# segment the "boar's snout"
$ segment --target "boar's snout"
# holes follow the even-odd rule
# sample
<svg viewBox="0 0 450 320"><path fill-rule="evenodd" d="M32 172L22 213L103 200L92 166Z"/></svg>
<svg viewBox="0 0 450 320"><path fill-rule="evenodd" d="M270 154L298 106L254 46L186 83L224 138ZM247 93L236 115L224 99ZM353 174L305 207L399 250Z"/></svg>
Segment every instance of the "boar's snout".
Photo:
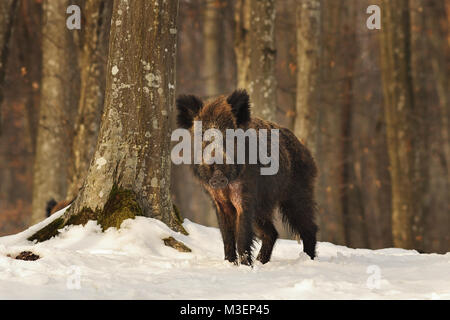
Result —
<svg viewBox="0 0 450 320"><path fill-rule="evenodd" d="M209 181L210 186L215 189L220 189L225 188L228 184L228 180L223 174L220 170L216 170L213 174L213 175Z"/></svg>

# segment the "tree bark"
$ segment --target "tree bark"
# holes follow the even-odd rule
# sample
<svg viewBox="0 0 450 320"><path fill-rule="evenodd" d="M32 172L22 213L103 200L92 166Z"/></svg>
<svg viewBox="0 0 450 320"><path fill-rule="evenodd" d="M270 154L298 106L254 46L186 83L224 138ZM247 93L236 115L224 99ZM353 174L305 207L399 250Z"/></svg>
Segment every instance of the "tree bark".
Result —
<svg viewBox="0 0 450 320"><path fill-rule="evenodd" d="M248 83L250 60L250 43L249 38L251 15L250 0L236 0L235 11L235 45L234 43L237 68L237 88L246 88Z"/></svg>
<svg viewBox="0 0 450 320"><path fill-rule="evenodd" d="M424 8L424 4L423 0L410 0L411 40L411 73L414 104L414 116L415 126L414 131L417 136L415 144L414 181L414 193L417 194L416 199L426 198L430 191L429 187L431 178L430 175L430 124L432 119L430 109L429 102L431 98L429 90L427 90L427 76L431 67L429 63L429 57L427 53L428 45L427 37L422 36L426 31L426 17L423 13ZM424 217L428 215L428 205L423 201L418 201L414 213L412 224L412 228L414 248L422 252L427 251L425 247L424 221Z"/></svg>
<svg viewBox="0 0 450 320"><path fill-rule="evenodd" d="M423 4L425 19L425 23L429 31L428 35L430 44L432 49L431 60L432 69L435 76L438 94L441 110L441 134L444 141L450 141L450 94L449 89L450 85L449 81L450 67L450 48L449 43L446 39L446 33L443 32L439 24L440 20L439 17L445 16L445 8L444 3L427 0ZM443 147L447 168L447 182L450 182L450 143L444 143ZM447 22L446 26L448 29L449 23ZM450 199L450 193L447 198Z"/></svg>
<svg viewBox="0 0 450 320"><path fill-rule="evenodd" d="M320 77L320 69L321 45L321 9L321 0L306 0L297 3L296 14L297 18L297 73L296 116L294 126L294 132L297 136L311 151L314 156L316 153L316 149L318 129L317 119L319 110L319 99L320 89L319 85Z"/></svg>
<svg viewBox="0 0 450 320"><path fill-rule="evenodd" d="M202 96L207 95L208 79L203 79L204 68L206 61L205 55L208 54L210 60L214 60L214 57L205 51L198 50L198 48L203 48L205 44L202 42L205 40L202 36L206 31L201 19L199 19L200 13L204 13L204 0L195 0L188 2L182 1L180 4L178 23L177 78L177 93L181 94L190 93L196 93ZM215 211L211 201L199 183L195 178L189 165L176 165L172 164L171 181L172 200L183 214L184 217L201 224L218 227ZM173 127L177 128L176 119L176 112L171 117ZM219 9L214 6L214 10L222 12L222 8ZM207 1L208 4L216 3L216 1ZM220 1L221 6L226 2ZM230 33L234 31L226 30ZM191 13L194 9L195 14ZM219 23L218 20L213 23Z"/></svg>
<svg viewBox="0 0 450 320"><path fill-rule="evenodd" d="M18 2L18 0L4 0L0 2L0 136L2 132L2 118L1 107L3 100L4 92L3 94L7 59L8 59L9 47L9 40L12 32L12 28Z"/></svg>
<svg viewBox="0 0 450 320"><path fill-rule="evenodd" d="M341 172L342 164L339 160L341 152L341 108L336 108L336 102L338 98L337 79L340 75L337 64L339 49L339 42L336 36L336 31L339 27L339 20L341 1L328 0L321 3L321 36L320 40L321 52L319 67L320 92L318 105L320 109L317 113L317 125L319 132L317 136L315 151L314 155L319 169L319 173L317 185L317 198L319 214L317 216L319 227L319 240L345 245L345 232L342 212L341 185Z"/></svg>
<svg viewBox="0 0 450 320"><path fill-rule="evenodd" d="M224 72L223 68L224 64L224 30L223 25L224 13L223 6L220 1L209 1L205 4L204 15L203 35L204 39L204 52L203 75L205 82L205 95L208 97L213 97L223 93L224 85Z"/></svg>
<svg viewBox="0 0 450 320"><path fill-rule="evenodd" d="M161 220L175 230L184 231L170 197L170 126L169 115L173 110L175 89L175 69L178 1L135 1L119 0L114 2L110 39L105 102L104 111L96 150L83 186L77 198L65 215L33 235L30 239L44 240L56 234L58 229L67 224L84 224L89 220L97 220L104 230L110 227L120 227L123 220L140 215Z"/></svg>
<svg viewBox="0 0 450 320"><path fill-rule="evenodd" d="M250 46L251 48L249 78L248 88L252 105L252 111L254 115L259 116L265 120L274 121L276 116L276 92L277 84L275 74L275 56L276 54L274 33L275 19L276 14L275 7L275 0L251 0Z"/></svg>
<svg viewBox="0 0 450 320"><path fill-rule="evenodd" d="M450 11L446 11L445 2L428 0L420 0L418 15L422 14L425 27L424 32L418 31L417 37L426 40L426 44L420 51L428 50L424 53L424 58L427 64L421 68L426 68L428 78L421 85L427 87L430 98L424 106L427 113L427 125L428 141L424 142L430 151L427 156L427 164L422 167L427 167L429 180L426 185L428 191L423 199L425 211L423 212L424 230L424 251L429 252L447 253L450 248L450 235L448 231L450 227L450 138L449 132L450 128L450 100L449 85L450 63L450 22L448 18ZM447 10L450 8L447 2Z"/></svg>
<svg viewBox="0 0 450 320"><path fill-rule="evenodd" d="M76 74L76 58L73 57L74 47L70 32L66 26L66 10L69 4L69 0L46 0L43 7L44 21L42 32L43 37L42 42L43 59L41 87L41 95L38 132L36 143L36 153L34 165L33 184L32 219L31 223L35 223L45 218L45 210L46 202L53 198L58 201L65 198L67 187L67 178L72 132L71 120L74 116L75 111L73 94L74 88L74 74Z"/></svg>
<svg viewBox="0 0 450 320"><path fill-rule="evenodd" d="M292 9L297 7L298 1L293 0L276 1L276 21L275 28L276 50L276 66L277 92L277 123L282 126L294 131L294 127L296 118L296 88L298 72L297 57L297 32L293 32L296 28L296 10Z"/></svg>
<svg viewBox="0 0 450 320"><path fill-rule="evenodd" d="M413 232L413 219L418 202L417 195L414 191L414 177L415 145L413 111L414 111L413 90L411 75L410 21L409 10L409 0L392 1L388 0L382 0L382 7L383 14L381 36L381 62L384 96L384 104L387 129L387 140L390 163L390 171L392 186L392 227L394 246L412 250L414 246Z"/></svg>
<svg viewBox="0 0 450 320"><path fill-rule="evenodd" d="M80 98L77 117L75 125L75 133L72 146L72 152L69 175L69 185L67 195L67 199L73 199L77 194L82 185L88 171L90 162L94 153L97 141L104 101L104 97L106 76L105 72L107 61L109 34L113 2L105 0L87 0L83 10L85 17L83 28L83 44L81 52L81 75Z"/></svg>
<svg viewBox="0 0 450 320"><path fill-rule="evenodd" d="M238 69L238 87L247 89L249 93L252 106L252 111L254 115L270 121L275 120L276 112L276 95L275 56L276 52L275 47L274 29L275 23L275 0L243 0L237 2L236 13L236 53Z"/></svg>
<svg viewBox="0 0 450 320"><path fill-rule="evenodd" d="M339 43L339 58L336 63L341 66L339 75L342 80L338 81L337 90L340 94L336 102L341 110L341 133L340 137L341 141L340 158L341 167L340 172L341 182L340 180L342 211L345 233L346 245L351 247L362 248L368 247L368 234L365 222L365 208L361 190L356 181L355 165L361 165L357 158L354 142L358 140L355 136L353 119L355 115L355 94L354 89L355 61L358 55L358 43L356 35L357 31L356 27L357 23L356 18L357 14L356 1L352 0L344 3L340 1L339 14L339 26L337 35Z"/></svg>

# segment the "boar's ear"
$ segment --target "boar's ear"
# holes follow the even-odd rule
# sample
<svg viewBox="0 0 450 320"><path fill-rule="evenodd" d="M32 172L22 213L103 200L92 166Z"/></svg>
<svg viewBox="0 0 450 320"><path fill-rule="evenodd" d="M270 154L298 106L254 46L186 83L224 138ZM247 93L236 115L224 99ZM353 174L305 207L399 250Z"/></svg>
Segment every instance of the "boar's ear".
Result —
<svg viewBox="0 0 450 320"><path fill-rule="evenodd" d="M230 104L238 126L246 123L250 121L250 106L249 97L245 89L238 89L233 92L227 99L227 103Z"/></svg>
<svg viewBox="0 0 450 320"><path fill-rule="evenodd" d="M187 129L191 128L193 124L194 117L198 114L202 107L203 103L200 98L193 95L179 95L176 101L176 105L178 112L177 119L177 123L179 127Z"/></svg>

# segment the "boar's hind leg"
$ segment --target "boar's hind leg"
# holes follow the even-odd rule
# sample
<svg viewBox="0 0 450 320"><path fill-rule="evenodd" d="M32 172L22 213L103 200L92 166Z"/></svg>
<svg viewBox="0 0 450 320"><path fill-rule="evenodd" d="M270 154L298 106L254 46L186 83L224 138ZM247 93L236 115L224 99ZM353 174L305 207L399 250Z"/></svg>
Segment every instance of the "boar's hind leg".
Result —
<svg viewBox="0 0 450 320"><path fill-rule="evenodd" d="M264 264L270 261L271 256L273 248L278 236L276 229L273 224L271 220L259 220L259 218L256 222L256 226L259 234L262 241L262 245L258 255L257 260Z"/></svg>
<svg viewBox="0 0 450 320"><path fill-rule="evenodd" d="M311 197L300 194L293 194L290 200L281 203L281 211L283 215L283 219L288 225L293 232L301 237L303 242L303 251L310 256L311 259L314 259L315 255L316 239L316 235L318 228L314 221L315 205Z"/></svg>

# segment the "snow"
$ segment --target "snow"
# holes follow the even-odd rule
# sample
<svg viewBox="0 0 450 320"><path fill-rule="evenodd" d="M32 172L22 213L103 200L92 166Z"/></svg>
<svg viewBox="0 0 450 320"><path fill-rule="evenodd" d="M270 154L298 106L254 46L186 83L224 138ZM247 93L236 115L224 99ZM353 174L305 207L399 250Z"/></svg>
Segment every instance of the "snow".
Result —
<svg viewBox="0 0 450 320"><path fill-rule="evenodd" d="M120 230L110 228L104 233L94 220L83 226L66 227L59 235L45 242L36 244L26 240L34 232L63 214L64 209L44 221L18 234L0 238L0 299L259 299L450 299L450 254L420 254L415 251L391 248L379 250L353 249L324 242L318 244L318 258L312 262L301 250L301 245L292 240L278 240L271 261L264 265L257 262L253 268L242 266L237 267L223 260L223 246L219 230L194 223L186 219L184 225L190 235L185 236L171 230L158 220L142 217L124 221ZM193 249L191 253L182 253L164 245L161 239L171 235ZM31 251L42 258L34 261L16 260L6 256L18 254L22 251Z"/></svg>

